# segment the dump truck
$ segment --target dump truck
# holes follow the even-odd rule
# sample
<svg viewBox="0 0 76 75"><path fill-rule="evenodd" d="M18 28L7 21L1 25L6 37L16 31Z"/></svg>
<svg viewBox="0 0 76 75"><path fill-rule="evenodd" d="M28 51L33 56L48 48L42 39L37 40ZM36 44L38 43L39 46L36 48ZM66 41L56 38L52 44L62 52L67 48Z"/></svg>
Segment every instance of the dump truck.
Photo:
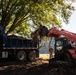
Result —
<svg viewBox="0 0 76 75"><path fill-rule="evenodd" d="M39 52L38 48L39 44L38 46L39 43L37 43L33 42L31 38L29 39L30 38L25 38L14 35L7 35L4 31L3 27L1 25L0 27L0 57L1 59L8 58L14 58L20 61L24 61L27 60L31 61L35 61L38 56L39 58Z"/></svg>

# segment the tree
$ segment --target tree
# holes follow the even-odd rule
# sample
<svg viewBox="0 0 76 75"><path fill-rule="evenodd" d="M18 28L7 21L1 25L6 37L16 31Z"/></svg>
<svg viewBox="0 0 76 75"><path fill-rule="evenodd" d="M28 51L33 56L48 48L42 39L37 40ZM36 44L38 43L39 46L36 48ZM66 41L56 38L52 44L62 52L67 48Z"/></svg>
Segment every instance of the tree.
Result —
<svg viewBox="0 0 76 75"><path fill-rule="evenodd" d="M20 25L13 30L10 34L13 35L11 34L24 37L28 38L26 37L30 37L30 30L29 30L27 25L26 24L22 24ZM6 31L9 31L7 30L11 27L9 26L7 26Z"/></svg>
<svg viewBox="0 0 76 75"><path fill-rule="evenodd" d="M74 9L72 5L70 4L72 4L72 0L0 0L0 25L2 25L7 33L9 33L15 29L15 28L24 24L27 25L27 29L30 29L28 28L33 27L31 28L39 26L39 23L41 23L41 24L49 26L49 27L54 26L61 26L61 24L64 20L65 23L68 23L69 19L70 15L71 17L72 12ZM30 21L32 21L32 24L30 24ZM7 31L6 28L9 28Z"/></svg>

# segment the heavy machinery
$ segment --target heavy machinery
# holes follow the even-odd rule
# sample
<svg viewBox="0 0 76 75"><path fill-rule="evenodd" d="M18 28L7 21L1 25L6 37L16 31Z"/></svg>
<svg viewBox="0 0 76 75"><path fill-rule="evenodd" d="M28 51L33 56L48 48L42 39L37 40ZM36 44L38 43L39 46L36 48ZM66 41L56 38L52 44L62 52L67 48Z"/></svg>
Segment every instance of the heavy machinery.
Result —
<svg viewBox="0 0 76 75"><path fill-rule="evenodd" d="M10 36L6 35L2 26L0 26L0 57L1 59L6 58L12 58L12 57L20 61L30 60L31 61L35 61L36 57L38 57L39 56L38 43L33 42L32 39L28 39L21 37L13 35Z"/></svg>
<svg viewBox="0 0 76 75"><path fill-rule="evenodd" d="M75 68L76 52L76 34L73 33L65 30L63 29L60 30L55 27L54 27L49 30L48 29L46 26L39 25L41 26L34 32L36 34L31 36L33 36L33 38L41 37L38 39L42 39L43 36L50 37L51 39L54 38L53 46L52 44L51 47L49 46L52 50L53 47L54 51L54 55L55 54L53 58L49 60L49 62L50 66L49 64L50 71L48 75L68 75L69 70L70 72L73 71L73 72L75 71L71 70ZM52 42L51 40L50 42Z"/></svg>
<svg viewBox="0 0 76 75"><path fill-rule="evenodd" d="M65 61L69 63L70 64L74 64L75 63L76 55L76 35L74 33L67 31L63 29L59 30L55 27L51 29L50 28L48 35L49 37L53 37L51 36L55 37L55 42L54 46L55 52L55 57L51 60L50 58L50 64L52 60L58 61ZM62 62L60 62L60 63L61 63Z"/></svg>
<svg viewBox="0 0 76 75"><path fill-rule="evenodd" d="M54 43L54 53L55 53L55 55L53 59L50 59L50 62L55 60L55 61L66 61L73 64L73 65L74 61L76 59L76 34L72 33L72 32L67 31L63 29L60 30L55 27L51 28L49 31L48 28L45 26L40 25L40 27L34 32L35 33L35 35L32 35L37 38L37 36L40 36L40 40L43 36L46 36L51 38L54 37L55 38L55 43ZM36 36L35 36L36 35ZM73 46L72 46L73 45Z"/></svg>

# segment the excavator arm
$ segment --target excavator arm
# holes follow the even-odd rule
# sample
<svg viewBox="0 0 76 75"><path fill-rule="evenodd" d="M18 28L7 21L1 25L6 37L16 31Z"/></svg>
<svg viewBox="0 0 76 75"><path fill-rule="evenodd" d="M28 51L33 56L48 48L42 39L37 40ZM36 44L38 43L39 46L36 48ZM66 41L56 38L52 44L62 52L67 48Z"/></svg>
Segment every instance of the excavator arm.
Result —
<svg viewBox="0 0 76 75"><path fill-rule="evenodd" d="M55 27L51 29L50 28L48 35L49 36L54 35L58 37L60 37L62 35L71 41L74 42L76 41L76 35L73 33L63 29L60 30Z"/></svg>

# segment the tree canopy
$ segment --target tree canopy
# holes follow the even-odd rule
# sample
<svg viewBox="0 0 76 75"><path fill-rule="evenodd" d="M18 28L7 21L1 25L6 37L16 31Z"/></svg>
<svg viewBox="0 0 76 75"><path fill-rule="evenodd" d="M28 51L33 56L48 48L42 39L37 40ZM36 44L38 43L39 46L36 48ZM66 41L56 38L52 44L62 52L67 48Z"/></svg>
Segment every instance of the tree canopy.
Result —
<svg viewBox="0 0 76 75"><path fill-rule="evenodd" d="M74 9L74 7L72 5L73 0L0 0L0 26L1 24L4 28L6 32L6 33L10 33L11 31L15 32L19 32L21 34L25 34L25 32L27 32L26 35L28 32L28 30L30 30L34 28L35 27L39 26L39 24L41 24L46 25L50 27L52 26L56 26L60 27L62 23L63 22L67 23L69 22L69 18L71 15ZM24 33L21 33L22 32Z"/></svg>

